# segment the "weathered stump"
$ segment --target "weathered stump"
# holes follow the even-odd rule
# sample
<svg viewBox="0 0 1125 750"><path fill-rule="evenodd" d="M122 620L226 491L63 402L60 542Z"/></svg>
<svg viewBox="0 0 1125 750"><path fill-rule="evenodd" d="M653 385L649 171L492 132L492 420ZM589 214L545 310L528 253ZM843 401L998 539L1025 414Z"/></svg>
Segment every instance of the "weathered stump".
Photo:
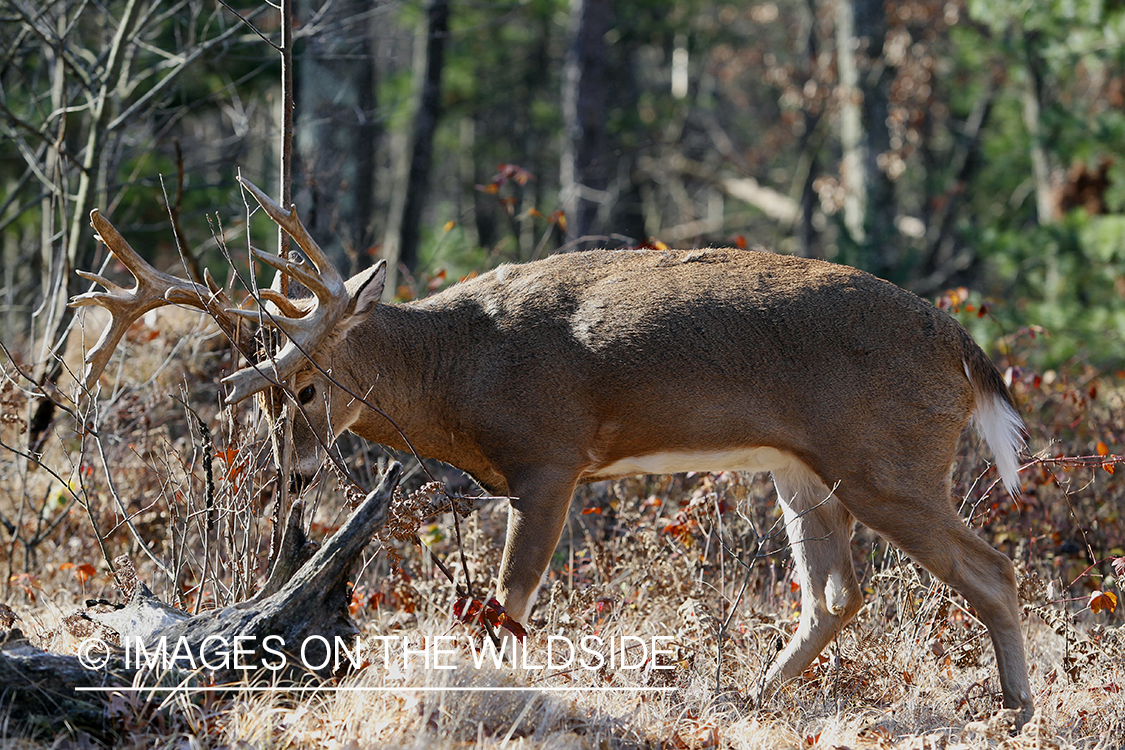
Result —
<svg viewBox="0 0 1125 750"><path fill-rule="evenodd" d="M10 716L12 727L33 734L76 729L106 740L114 735L106 714L107 692L83 692L76 688L118 688L180 685L189 691L193 685L243 685L261 681L299 681L329 677L340 665L330 658L320 667L324 651L298 651L307 638L316 645L335 643L338 637L348 643L359 633L349 614L348 574L364 548L385 523L392 496L401 475L401 465L393 462L377 486L322 548L306 539L302 526L302 503L295 503L287 523L284 540L269 580L255 598L234 605L190 616L159 601L143 583L128 575L118 578L127 602L123 607L90 606L70 620L82 620L112 648L103 667L95 670L77 656L50 653L32 646L17 629L0 633L0 674L0 712ZM242 648L240 661L222 657L221 649L237 644Z"/></svg>

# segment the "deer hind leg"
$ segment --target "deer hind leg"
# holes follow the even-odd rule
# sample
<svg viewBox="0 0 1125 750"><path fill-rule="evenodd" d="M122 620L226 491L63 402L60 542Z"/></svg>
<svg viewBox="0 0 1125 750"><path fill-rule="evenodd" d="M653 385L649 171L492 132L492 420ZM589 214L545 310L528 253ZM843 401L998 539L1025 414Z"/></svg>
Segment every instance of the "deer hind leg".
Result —
<svg viewBox="0 0 1125 750"><path fill-rule="evenodd" d="M989 632L995 651L1005 707L1018 710L1018 728L1034 714L1020 627L1020 608L1013 564L1005 555L994 549L967 527L955 511L949 499L948 485L943 485L941 492L915 496L908 500L887 499L854 507L856 517L899 547L913 559L963 596L975 610Z"/></svg>
<svg viewBox="0 0 1125 750"><path fill-rule="evenodd" d="M569 507L575 486L575 479L571 474L564 477L537 474L511 483L510 490L513 496L509 509L507 535L500 568L499 598L509 616L521 623L525 624L566 522Z"/></svg>
<svg viewBox="0 0 1125 750"><path fill-rule="evenodd" d="M797 632L770 668L762 686L763 698L783 683L800 675L861 607L862 599L851 558L852 516L814 472L802 465L795 464L773 473L801 588L801 614Z"/></svg>

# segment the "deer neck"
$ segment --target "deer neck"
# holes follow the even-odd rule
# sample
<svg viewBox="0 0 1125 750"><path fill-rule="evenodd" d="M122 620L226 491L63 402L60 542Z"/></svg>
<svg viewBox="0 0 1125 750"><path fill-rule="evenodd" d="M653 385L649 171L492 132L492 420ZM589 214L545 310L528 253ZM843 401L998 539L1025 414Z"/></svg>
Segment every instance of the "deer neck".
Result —
<svg viewBox="0 0 1125 750"><path fill-rule="evenodd" d="M431 298L418 304L381 304L367 320L348 334L348 371L355 392L376 409L364 407L350 430L361 437L404 451L414 450L421 456L438 459L467 471L488 487L495 487L498 474L476 444L458 429L457 408L467 377L461 364L475 359L471 353L479 350L480 323L487 316L475 305L454 299Z"/></svg>

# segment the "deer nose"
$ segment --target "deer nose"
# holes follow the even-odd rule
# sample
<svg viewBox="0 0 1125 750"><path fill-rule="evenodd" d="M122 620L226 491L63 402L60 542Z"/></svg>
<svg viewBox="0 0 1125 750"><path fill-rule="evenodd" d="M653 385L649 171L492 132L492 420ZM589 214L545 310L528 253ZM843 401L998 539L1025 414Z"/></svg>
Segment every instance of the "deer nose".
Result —
<svg viewBox="0 0 1125 750"><path fill-rule="evenodd" d="M308 487L311 478L305 476L298 472L293 472L290 476L290 481L289 490L292 495L300 495L304 489Z"/></svg>

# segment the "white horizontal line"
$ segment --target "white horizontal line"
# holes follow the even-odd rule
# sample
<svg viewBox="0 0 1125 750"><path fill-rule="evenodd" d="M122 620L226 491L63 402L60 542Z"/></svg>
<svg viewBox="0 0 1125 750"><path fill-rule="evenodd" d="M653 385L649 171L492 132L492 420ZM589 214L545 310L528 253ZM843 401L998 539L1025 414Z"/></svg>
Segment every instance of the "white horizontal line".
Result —
<svg viewBox="0 0 1125 750"><path fill-rule="evenodd" d="M196 687L188 686L120 687L76 686L75 692L405 692L422 691L445 692L637 692L669 692L679 689L674 687L474 687L452 686L448 687L338 686L309 687L289 686L234 686L226 687L218 686Z"/></svg>

